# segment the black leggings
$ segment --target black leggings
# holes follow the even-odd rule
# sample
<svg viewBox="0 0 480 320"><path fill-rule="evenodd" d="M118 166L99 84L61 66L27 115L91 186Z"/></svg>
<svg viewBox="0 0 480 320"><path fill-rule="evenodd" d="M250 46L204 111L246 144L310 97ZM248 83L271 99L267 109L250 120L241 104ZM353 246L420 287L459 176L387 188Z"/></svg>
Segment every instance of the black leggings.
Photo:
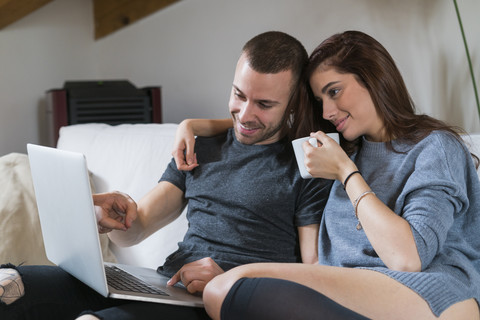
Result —
<svg viewBox="0 0 480 320"><path fill-rule="evenodd" d="M200 320L209 319L203 308L184 307L165 304L129 301L103 297L58 267L48 266L22 266L17 268L22 277L25 288L25 295L8 306L0 302L0 320L64 320L75 319L80 313L87 314L93 314L101 319L124 320Z"/></svg>
<svg viewBox="0 0 480 320"><path fill-rule="evenodd" d="M295 320L323 319L339 320L343 319L356 320L368 319L344 307L316 291L305 286L292 282L284 280L268 278L242 278L235 283L227 295L221 309L221 320L254 320L258 319L265 320L271 319L280 320L288 319Z"/></svg>

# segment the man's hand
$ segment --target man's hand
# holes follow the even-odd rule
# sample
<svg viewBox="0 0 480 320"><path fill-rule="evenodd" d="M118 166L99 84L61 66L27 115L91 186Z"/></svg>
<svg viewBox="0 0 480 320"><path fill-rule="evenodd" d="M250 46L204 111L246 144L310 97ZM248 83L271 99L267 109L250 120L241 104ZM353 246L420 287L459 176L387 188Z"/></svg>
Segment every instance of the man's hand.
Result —
<svg viewBox="0 0 480 320"><path fill-rule="evenodd" d="M206 284L216 276L224 272L212 258L208 257L189 263L185 265L169 280L167 284L172 286L179 281L181 281L190 293L203 292Z"/></svg>
<svg viewBox="0 0 480 320"><path fill-rule="evenodd" d="M125 231L131 227L132 223L137 217L137 206L134 200L126 194L116 191L114 192L95 194L93 195L93 199L95 207L95 211L97 219L98 229L100 233L107 233L113 230L121 230Z"/></svg>

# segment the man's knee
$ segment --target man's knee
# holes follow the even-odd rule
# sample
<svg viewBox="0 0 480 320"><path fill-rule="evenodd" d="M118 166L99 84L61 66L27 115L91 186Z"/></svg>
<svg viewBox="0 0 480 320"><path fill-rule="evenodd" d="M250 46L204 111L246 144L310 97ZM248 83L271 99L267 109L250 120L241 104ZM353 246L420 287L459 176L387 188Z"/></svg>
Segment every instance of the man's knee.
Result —
<svg viewBox="0 0 480 320"><path fill-rule="evenodd" d="M8 264L0 266L0 302L8 305L14 302L20 298L24 295L24 285L20 274L13 265Z"/></svg>
<svg viewBox="0 0 480 320"><path fill-rule="evenodd" d="M81 317L76 318L76 320L99 320L101 319L91 314L85 314L83 315L79 316Z"/></svg>

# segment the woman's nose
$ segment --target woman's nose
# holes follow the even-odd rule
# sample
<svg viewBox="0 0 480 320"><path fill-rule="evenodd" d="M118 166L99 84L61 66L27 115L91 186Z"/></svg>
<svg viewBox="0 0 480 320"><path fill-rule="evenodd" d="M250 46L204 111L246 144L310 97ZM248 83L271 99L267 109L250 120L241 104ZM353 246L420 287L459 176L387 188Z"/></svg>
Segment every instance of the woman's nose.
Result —
<svg viewBox="0 0 480 320"><path fill-rule="evenodd" d="M330 120L334 118L337 112L337 109L334 103L330 101L326 100L323 100L323 118L327 120Z"/></svg>

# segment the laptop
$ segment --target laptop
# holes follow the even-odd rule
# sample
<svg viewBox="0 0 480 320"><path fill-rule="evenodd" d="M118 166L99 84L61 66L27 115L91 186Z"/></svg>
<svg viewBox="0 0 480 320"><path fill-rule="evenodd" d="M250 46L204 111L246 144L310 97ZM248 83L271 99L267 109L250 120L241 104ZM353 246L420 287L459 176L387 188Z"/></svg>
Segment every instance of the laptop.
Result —
<svg viewBox="0 0 480 320"><path fill-rule="evenodd" d="M84 154L31 144L27 144L28 153L44 243L48 259L105 297L196 307L203 307L203 302L200 296L190 294L181 283L174 286L167 286L168 278L149 268L109 263L103 261L86 160ZM126 290L125 276L130 281L137 282L136 288ZM112 282L112 278L122 278Z"/></svg>

